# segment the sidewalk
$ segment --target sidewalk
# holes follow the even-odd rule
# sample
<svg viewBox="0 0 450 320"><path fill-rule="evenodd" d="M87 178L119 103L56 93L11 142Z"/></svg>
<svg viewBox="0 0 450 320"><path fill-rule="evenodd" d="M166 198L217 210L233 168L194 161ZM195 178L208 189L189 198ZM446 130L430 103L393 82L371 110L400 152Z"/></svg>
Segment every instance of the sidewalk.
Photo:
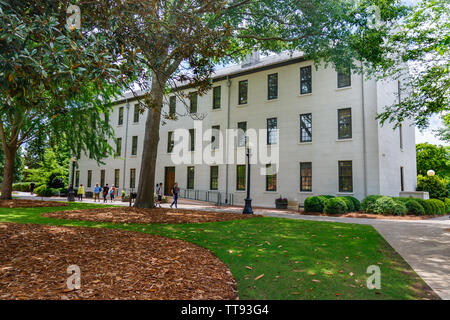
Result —
<svg viewBox="0 0 450 320"><path fill-rule="evenodd" d="M450 220L448 216L424 220L389 220L339 217L298 215L292 212L266 208L254 208L254 213L272 217L302 220L322 221L357 224L364 224L373 226L384 238L409 264L426 283L443 299L450 300ZM227 207L219 207L209 203L203 203L196 201L181 199L177 208L213 211L218 212L227 212L242 213L242 208L237 206ZM54 201L65 201L68 199L59 197L45 198L32 196L28 193L21 192L13 195L22 199L34 199ZM129 206L129 202L114 201L113 205ZM93 199L84 199L83 203L94 203ZM163 204L162 207L168 208L170 204ZM108 206L112 203L108 201Z"/></svg>

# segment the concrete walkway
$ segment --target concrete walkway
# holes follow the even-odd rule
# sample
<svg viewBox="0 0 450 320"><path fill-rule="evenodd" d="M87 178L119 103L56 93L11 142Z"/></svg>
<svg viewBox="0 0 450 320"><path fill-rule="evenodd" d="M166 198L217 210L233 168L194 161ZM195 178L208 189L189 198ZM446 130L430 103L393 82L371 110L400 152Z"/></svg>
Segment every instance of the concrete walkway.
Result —
<svg viewBox="0 0 450 320"><path fill-rule="evenodd" d="M450 300L450 220L448 216L424 220L392 220L315 216L308 216L261 208L254 210L255 213L273 217L303 220L323 221L358 224L365 224L373 226L408 263L416 272L442 299ZM189 200L179 200L178 208L213 211L242 212L242 208L236 207L225 208ZM65 198L44 198L32 196L28 193L19 193L14 196L24 199L29 199L57 201L65 201ZM128 206L129 203L117 201L113 205L121 205ZM95 203L90 199L85 199L84 203ZM162 207L170 207L167 203Z"/></svg>

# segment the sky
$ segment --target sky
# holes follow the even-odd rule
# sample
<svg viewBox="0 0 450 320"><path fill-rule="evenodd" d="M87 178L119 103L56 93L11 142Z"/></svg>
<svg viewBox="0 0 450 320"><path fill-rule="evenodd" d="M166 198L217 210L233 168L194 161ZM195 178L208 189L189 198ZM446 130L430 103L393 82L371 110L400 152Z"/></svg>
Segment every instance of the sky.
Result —
<svg viewBox="0 0 450 320"><path fill-rule="evenodd" d="M450 146L450 144L442 141L438 139L432 131L442 127L441 119L437 116L433 116L431 120L430 121L430 127L422 132L420 132L416 127L416 143L422 143L427 142L431 144L447 146Z"/></svg>

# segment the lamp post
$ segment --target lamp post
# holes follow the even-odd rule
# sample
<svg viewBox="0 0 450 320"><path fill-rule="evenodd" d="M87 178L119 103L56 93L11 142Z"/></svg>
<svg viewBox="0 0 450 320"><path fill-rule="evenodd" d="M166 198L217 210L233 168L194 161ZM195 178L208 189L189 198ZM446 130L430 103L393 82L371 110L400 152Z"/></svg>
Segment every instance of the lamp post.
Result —
<svg viewBox="0 0 450 320"><path fill-rule="evenodd" d="M73 202L75 201L75 193L73 187L74 189L74 180L75 170L76 158L74 157L71 158L72 164L72 169L71 180L72 188L69 188L68 195L68 201Z"/></svg>
<svg viewBox="0 0 450 320"><path fill-rule="evenodd" d="M246 152L247 158L247 196L245 200L245 206L243 210L243 214L253 214L252 206L251 204L252 200L250 197L250 161L251 151L251 147L250 143L246 143L247 146L247 154ZM248 138L246 136L246 142Z"/></svg>

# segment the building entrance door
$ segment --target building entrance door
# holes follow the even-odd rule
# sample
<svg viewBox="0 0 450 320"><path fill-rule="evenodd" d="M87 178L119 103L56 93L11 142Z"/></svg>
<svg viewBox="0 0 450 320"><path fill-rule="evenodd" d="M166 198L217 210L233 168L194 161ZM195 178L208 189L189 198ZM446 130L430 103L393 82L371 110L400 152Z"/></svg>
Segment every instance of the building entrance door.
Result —
<svg viewBox="0 0 450 320"><path fill-rule="evenodd" d="M175 182L175 167L165 167L165 177L164 190L164 194L170 196L171 194L171 189L173 186Z"/></svg>

